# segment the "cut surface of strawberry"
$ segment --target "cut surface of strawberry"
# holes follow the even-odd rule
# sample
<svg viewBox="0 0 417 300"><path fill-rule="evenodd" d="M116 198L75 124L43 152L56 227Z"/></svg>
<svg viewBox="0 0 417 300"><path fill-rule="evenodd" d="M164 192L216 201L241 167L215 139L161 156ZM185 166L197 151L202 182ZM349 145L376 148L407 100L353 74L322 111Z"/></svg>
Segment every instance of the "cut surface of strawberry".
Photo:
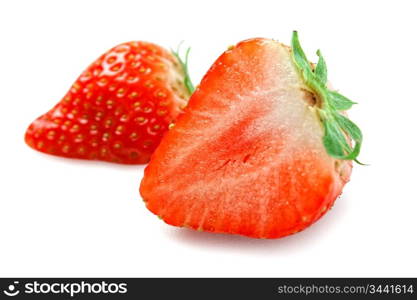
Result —
<svg viewBox="0 0 417 300"><path fill-rule="evenodd" d="M138 164L147 162L168 127L178 116L187 102L192 90L185 64L179 59L178 54L172 53L155 44L139 41L135 41L118 45L102 55L84 71L61 101L48 112L34 121L27 130L25 140L32 148L45 153L71 158L90 159L129 164Z"/></svg>
<svg viewBox="0 0 417 300"><path fill-rule="evenodd" d="M163 139L145 170L145 175L141 183L140 192L148 209L171 225L212 232L236 234L257 238L278 238L301 231L317 220L331 208L351 174L352 160L349 134L343 131L344 140L342 152L333 154L326 143L324 120L334 102L324 94L330 92L322 82L318 86L323 92L317 92L309 81L327 78L327 72L323 59L316 67L309 65L312 75L300 67L295 56L299 55L298 38L294 32L292 48L272 40L261 38L252 39L241 42L221 55L207 73L191 98L185 112ZM341 150L333 145L337 152Z"/></svg>

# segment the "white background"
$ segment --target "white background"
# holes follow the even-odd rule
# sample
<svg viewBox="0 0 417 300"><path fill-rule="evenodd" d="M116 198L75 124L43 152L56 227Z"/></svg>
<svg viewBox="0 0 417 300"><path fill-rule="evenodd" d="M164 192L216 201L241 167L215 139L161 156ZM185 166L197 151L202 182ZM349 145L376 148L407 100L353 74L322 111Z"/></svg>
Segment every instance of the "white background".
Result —
<svg viewBox="0 0 417 300"><path fill-rule="evenodd" d="M0 276L15 276L417 276L417 248L416 143L417 21L414 1L202 1L0 1ZM273 38L289 44L292 29L298 29L303 47L313 60L316 48L321 49L328 63L330 80L343 94L360 103L351 110L350 117L362 127L365 137L361 159L371 166L355 166L351 180L331 211L313 226L301 233L280 240L258 240L241 237L200 233L168 226L147 210L140 198L138 189L144 166L124 166L99 162L87 162L53 157L35 152L24 144L23 137L27 125L36 117L51 108L64 94L82 70L104 51L119 43L132 40L148 40L167 47L176 47L181 40L192 46L191 71L195 84L226 47L243 39L259 36Z"/></svg>

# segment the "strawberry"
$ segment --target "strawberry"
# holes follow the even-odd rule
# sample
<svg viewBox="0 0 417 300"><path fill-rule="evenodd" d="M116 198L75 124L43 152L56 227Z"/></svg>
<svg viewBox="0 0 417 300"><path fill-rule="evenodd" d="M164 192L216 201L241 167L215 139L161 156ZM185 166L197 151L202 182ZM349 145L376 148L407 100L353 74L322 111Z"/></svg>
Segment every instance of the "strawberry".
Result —
<svg viewBox="0 0 417 300"><path fill-rule="evenodd" d="M171 122L175 121L185 106L193 89L188 73L186 64L181 61L177 53L171 53L159 46L145 42L139 41L120 44L102 55L85 70L60 102L49 111L34 121L27 130L25 137L27 144L39 151L59 156L84 159L94 159L127 164L138 164L147 162Z"/></svg>
<svg viewBox="0 0 417 300"><path fill-rule="evenodd" d="M307 60L294 32L291 48L273 40L258 38L243 41L220 56L207 73L191 98L185 112L162 140L145 171L140 190L148 209L161 218L168 224L211 232L237 234L255 238L277 238L299 232L317 220L331 208L351 174L352 162L358 156L362 140L360 129L344 115L344 111L352 106L353 102L338 93L327 88L327 67L319 51L319 63L315 66Z"/></svg>

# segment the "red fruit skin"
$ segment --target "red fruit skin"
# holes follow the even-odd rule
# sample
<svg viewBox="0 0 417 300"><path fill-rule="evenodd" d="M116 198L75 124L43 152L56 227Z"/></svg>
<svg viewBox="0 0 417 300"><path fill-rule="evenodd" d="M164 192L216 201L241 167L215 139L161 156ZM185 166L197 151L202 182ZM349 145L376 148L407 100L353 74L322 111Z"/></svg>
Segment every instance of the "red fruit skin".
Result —
<svg viewBox="0 0 417 300"><path fill-rule="evenodd" d="M315 114L310 113L309 97L301 88L291 92L292 97L299 98L296 104L298 111L289 113L277 99L290 87L299 83L291 61L288 48L274 41L263 39L251 39L240 43L220 56L207 73L191 98L185 112L178 120L175 126L165 135L146 169L139 191L149 210L171 225L218 233L236 234L254 238L280 238L303 230L316 221L330 209L350 176L352 164L346 161L337 161L328 155L321 141L322 128ZM301 117L288 126L278 126L289 120L292 113ZM304 120L311 132L296 139L304 130ZM282 78L288 73L293 74L290 79Z"/></svg>
<svg viewBox="0 0 417 300"><path fill-rule="evenodd" d="M170 123L174 122L186 104L190 95L184 85L184 72L175 56L158 45L140 41L135 41L118 45L102 55L83 72L60 102L49 111L34 121L26 131L25 140L28 145L37 150L46 153L69 158L99 160L127 164L138 164L147 163Z"/></svg>

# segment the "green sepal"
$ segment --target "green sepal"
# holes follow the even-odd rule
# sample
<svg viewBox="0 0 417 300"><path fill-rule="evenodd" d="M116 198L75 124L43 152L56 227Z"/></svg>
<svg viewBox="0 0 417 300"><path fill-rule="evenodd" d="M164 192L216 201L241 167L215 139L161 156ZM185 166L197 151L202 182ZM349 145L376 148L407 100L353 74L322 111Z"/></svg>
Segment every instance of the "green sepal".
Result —
<svg viewBox="0 0 417 300"><path fill-rule="evenodd" d="M350 120L344 116L338 113L336 113L330 118L323 120L324 131L323 142L329 155L339 159L348 160L355 160L359 154L362 142L362 134L359 128ZM353 148L349 145L347 141L347 137L349 137L353 140L355 144Z"/></svg>
<svg viewBox="0 0 417 300"><path fill-rule="evenodd" d="M320 50L317 50L316 54L318 55L319 59L314 71L315 74L319 81L325 86L326 86L327 82L327 67L324 59L322 55L321 54Z"/></svg>
<svg viewBox="0 0 417 300"><path fill-rule="evenodd" d="M335 91L332 91L327 88L327 68L326 63L320 51L315 52L319 58L317 65L314 67L308 60L299 42L298 33L294 30L292 38L292 56L294 63L301 75L305 84L315 95L319 100L318 108L324 131L323 138L323 143L328 154L336 159L347 160L353 160L359 164L362 164L357 159L361 149L363 137L361 131L358 126L339 112L350 109L355 102ZM353 147L348 141L353 141Z"/></svg>
<svg viewBox="0 0 417 300"><path fill-rule="evenodd" d="M328 91L328 93L332 101L331 102L331 103L335 109L341 111L345 111L349 109L355 104L358 104L355 102L351 101L351 100L335 91Z"/></svg>
<svg viewBox="0 0 417 300"><path fill-rule="evenodd" d="M337 124L324 118L323 123L324 131L323 142L326 149L329 155L333 157L341 159L345 156L345 152L348 147L346 140L346 136L344 136L338 127Z"/></svg>
<svg viewBox="0 0 417 300"><path fill-rule="evenodd" d="M176 51L171 49L172 54L177 58L179 62L184 73L184 82L183 82L188 91L190 95L194 92L195 88L192 82L191 78L189 74L188 65L189 54L191 49L191 47L187 48L184 59L181 58L180 52L180 48L182 43L180 43Z"/></svg>
<svg viewBox="0 0 417 300"><path fill-rule="evenodd" d="M300 44L297 31L293 31L292 44L292 50L293 58L295 62L299 69L302 73L306 72L307 73L312 73L310 63L307 58Z"/></svg>

